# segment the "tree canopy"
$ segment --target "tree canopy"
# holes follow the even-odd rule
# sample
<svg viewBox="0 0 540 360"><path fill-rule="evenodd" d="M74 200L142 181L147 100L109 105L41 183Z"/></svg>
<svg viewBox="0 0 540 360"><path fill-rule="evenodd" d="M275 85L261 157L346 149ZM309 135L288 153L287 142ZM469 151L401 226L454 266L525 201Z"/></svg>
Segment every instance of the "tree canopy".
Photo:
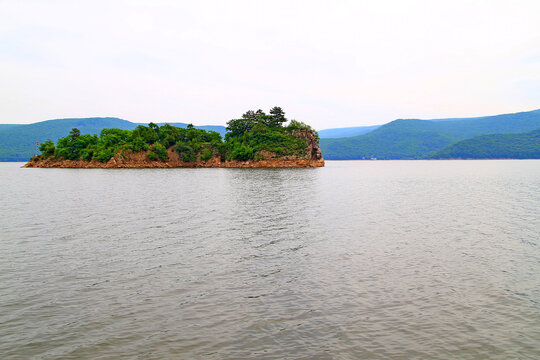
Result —
<svg viewBox="0 0 540 360"><path fill-rule="evenodd" d="M225 137L235 137L243 135L246 131L250 131L257 125L261 125L273 129L278 128L283 126L283 123L288 122L284 112L281 107L276 107L271 108L268 116L263 110L259 109L257 111L249 110L245 113L244 113L240 119L233 119L227 122L227 130L229 133Z"/></svg>
<svg viewBox="0 0 540 360"><path fill-rule="evenodd" d="M155 161L165 161L169 158L168 148L177 152L183 161L189 162L199 160L206 161L214 157L219 157L223 160L234 160L245 161L253 159L260 159L270 156L306 156L307 139L296 136L295 131L302 129L312 129L307 125L292 119L287 127L283 124L288 121L282 108L276 106L271 109L267 115L262 109L246 111L239 119L232 119L227 124L227 131L224 142L219 133L195 128L192 124L183 129L167 124L160 126L150 122L148 126L140 125L133 130L125 130L114 128L105 128L97 135L82 135L78 128L73 128L68 136L59 139L56 146L50 140L40 145L41 158L53 156L62 159L96 161L105 162L118 153L146 151L149 159Z"/></svg>

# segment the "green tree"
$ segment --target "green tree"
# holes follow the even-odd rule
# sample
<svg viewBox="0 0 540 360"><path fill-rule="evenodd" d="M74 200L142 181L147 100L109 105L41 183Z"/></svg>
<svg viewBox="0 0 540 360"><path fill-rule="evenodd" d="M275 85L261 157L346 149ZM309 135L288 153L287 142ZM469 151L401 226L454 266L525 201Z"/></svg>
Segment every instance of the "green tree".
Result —
<svg viewBox="0 0 540 360"><path fill-rule="evenodd" d="M149 145L144 141L142 137L135 137L130 144L129 148L133 151L135 152L146 151L149 149Z"/></svg>
<svg viewBox="0 0 540 360"><path fill-rule="evenodd" d="M72 128L72 130L71 130L69 135L72 139L76 139L77 138L81 135L80 130L76 128Z"/></svg>
<svg viewBox="0 0 540 360"><path fill-rule="evenodd" d="M160 159L162 161L166 161L168 157L168 154L164 145L157 143L152 146L151 151L152 152L148 153L148 157L152 160Z"/></svg>
<svg viewBox="0 0 540 360"><path fill-rule="evenodd" d="M145 143L149 144L150 145L159 140L158 134L153 128L149 126L149 127L141 125L140 125L133 131L132 135L132 139L137 137L141 137Z"/></svg>
<svg viewBox="0 0 540 360"><path fill-rule="evenodd" d="M245 161L250 160L254 158L254 151L250 146L239 143L237 143L234 148L232 155L233 160Z"/></svg>
<svg viewBox="0 0 540 360"><path fill-rule="evenodd" d="M268 125L271 127L279 127L288 120L286 119L285 114L281 107L274 106L270 111L270 121Z"/></svg>
<svg viewBox="0 0 540 360"><path fill-rule="evenodd" d="M113 157L115 153L113 149L109 148L105 148L100 150L94 155L95 159L101 162L107 162L111 158Z"/></svg>
<svg viewBox="0 0 540 360"><path fill-rule="evenodd" d="M41 144L40 143L39 150L42 154L43 157L46 158L52 155L54 155L55 151L55 146L53 142L49 139L47 141Z"/></svg>
<svg viewBox="0 0 540 360"><path fill-rule="evenodd" d="M72 159L94 160L105 162L119 152L125 157L125 150L129 149L134 152L146 151L149 159L165 161L169 158L167 149L172 148L180 155L184 162L193 162L199 158L203 161L207 161L216 156L220 156L222 160L229 160L233 159L243 161L254 159L262 159L270 153L274 156L306 156L307 140L297 137L296 129L310 128L306 125L293 120L286 128L282 125L286 120L284 111L280 107L275 107L270 110L269 116L260 109L256 111L250 110L246 112L238 119L233 119L228 122L228 132L224 141L219 133L195 128L191 123L185 128L174 127L169 124L161 126L151 123L147 126L139 125L134 131L104 128L99 135L82 135L78 129L73 128L69 135L59 139L56 146L49 140L40 147L44 157L53 154L59 158Z"/></svg>
<svg viewBox="0 0 540 360"><path fill-rule="evenodd" d="M212 157L212 151L209 149L207 148L202 151L201 158L202 161L207 161L211 159Z"/></svg>
<svg viewBox="0 0 540 360"><path fill-rule="evenodd" d="M124 130L115 128L109 129L111 128L104 128L100 133L100 137L103 144L107 147L118 145L122 145L127 143L131 141L132 136L132 132L128 130Z"/></svg>

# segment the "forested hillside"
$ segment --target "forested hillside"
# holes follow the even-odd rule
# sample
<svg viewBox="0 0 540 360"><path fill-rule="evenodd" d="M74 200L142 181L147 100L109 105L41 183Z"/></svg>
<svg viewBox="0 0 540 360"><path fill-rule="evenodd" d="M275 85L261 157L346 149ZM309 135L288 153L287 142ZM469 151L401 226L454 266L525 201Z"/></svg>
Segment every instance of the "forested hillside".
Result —
<svg viewBox="0 0 540 360"><path fill-rule="evenodd" d="M417 159L428 158L449 145L465 139L481 135L500 133L522 133L540 129L540 110L534 111L484 117L454 120L446 119L442 121L403 119L393 121L366 134L354 137L334 139L321 139L321 148L326 159L367 159L371 158L384 159Z"/></svg>
<svg viewBox="0 0 540 360"><path fill-rule="evenodd" d="M484 135L461 141L451 145L436 153L432 158L439 159L488 159L493 158L540 159L540 129L529 133L513 134L496 134Z"/></svg>
<svg viewBox="0 0 540 360"><path fill-rule="evenodd" d="M320 138L339 138L352 137L368 133L380 127L380 125L376 125L372 126L349 127L341 128L335 128L319 130L318 132Z"/></svg>

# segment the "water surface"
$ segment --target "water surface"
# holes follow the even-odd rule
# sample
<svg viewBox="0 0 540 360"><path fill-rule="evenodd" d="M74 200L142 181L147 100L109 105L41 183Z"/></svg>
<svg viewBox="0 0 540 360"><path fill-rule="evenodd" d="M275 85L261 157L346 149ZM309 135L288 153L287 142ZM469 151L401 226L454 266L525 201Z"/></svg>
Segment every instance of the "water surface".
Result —
<svg viewBox="0 0 540 360"><path fill-rule="evenodd" d="M324 169L20 169L21 164L0 162L0 357L4 359L165 358L198 359L347 359L430 358L435 359L540 358L540 161L328 161Z"/></svg>

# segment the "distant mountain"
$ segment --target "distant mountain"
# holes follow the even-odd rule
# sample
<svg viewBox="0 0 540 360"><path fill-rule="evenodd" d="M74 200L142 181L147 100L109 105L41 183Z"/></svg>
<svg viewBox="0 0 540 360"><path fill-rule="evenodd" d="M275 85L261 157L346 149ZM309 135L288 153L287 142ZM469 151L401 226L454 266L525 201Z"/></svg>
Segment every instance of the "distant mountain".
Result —
<svg viewBox="0 0 540 360"><path fill-rule="evenodd" d="M422 158L427 154L444 147L454 142L453 139L433 131L418 129L414 129L400 128L389 124L382 127L367 134L349 138L331 139L321 139L321 148L324 158L330 160L343 160L366 159L376 158L379 159L417 159Z"/></svg>
<svg viewBox="0 0 540 360"><path fill-rule="evenodd" d="M78 128L82 134L99 134L103 128L118 128L128 130L134 130L139 124L130 122L122 119L109 117L97 118L76 118L49 120L26 125L16 124L0 124L0 161L26 161L33 155L37 153L36 141L41 143L49 139L55 142L61 137L66 136L72 128ZM220 132L224 137L225 127L221 126L195 126L198 128ZM174 126L185 128L189 124L183 123L169 123Z"/></svg>
<svg viewBox="0 0 540 360"><path fill-rule="evenodd" d="M380 127L380 125L373 126L348 127L342 128L335 128L319 130L318 133L320 138L337 138L352 137L368 133Z"/></svg>
<svg viewBox="0 0 540 360"><path fill-rule="evenodd" d="M484 134L507 133L518 133L531 131L540 128L540 109L532 111L481 117L432 120L412 120L410 121L425 122L423 126L444 135L458 139L464 139Z"/></svg>
<svg viewBox="0 0 540 360"><path fill-rule="evenodd" d="M459 144L460 140L470 139L481 135L498 134L521 134L540 129L540 110L483 117L431 120L405 119L396 120L381 126L342 128L321 130L318 134L321 138L320 145L325 159L345 160L352 159L419 159L437 156L455 157L458 151L464 151L462 146L478 146L479 150L482 145L473 145L480 141L489 142L483 138L472 143ZM139 124L116 118L77 118L50 120L27 125L15 124L0 124L0 161L26 161L37 152L36 141L41 142L51 139L56 142L58 138L67 135L72 128L76 127L84 134L99 134L103 128L116 128L132 130ZM197 126L197 128L216 131L225 136L225 126ZM491 140L507 142L510 147L514 138L496 136ZM169 123L174 126L187 127L187 123ZM340 137L357 132L363 134L347 137ZM515 141L529 141L524 138ZM474 158L473 154L467 153L469 157ZM450 150L449 145L457 145Z"/></svg>
<svg viewBox="0 0 540 360"><path fill-rule="evenodd" d="M491 158L540 159L540 129L531 132L516 134L497 134L483 135L460 141L445 148L436 153L432 158L439 159L487 159Z"/></svg>
<svg viewBox="0 0 540 360"><path fill-rule="evenodd" d="M484 117L436 121L432 120L402 119L396 120L382 126L366 134L348 138L330 139L321 138L321 148L325 159L340 159L344 160L351 159L375 158L382 159L417 159L429 157L446 147L461 140L481 135L500 133L522 133L540 129L540 110Z"/></svg>
<svg viewBox="0 0 540 360"><path fill-rule="evenodd" d="M0 124L0 131L15 127L19 126L23 126L19 124Z"/></svg>

